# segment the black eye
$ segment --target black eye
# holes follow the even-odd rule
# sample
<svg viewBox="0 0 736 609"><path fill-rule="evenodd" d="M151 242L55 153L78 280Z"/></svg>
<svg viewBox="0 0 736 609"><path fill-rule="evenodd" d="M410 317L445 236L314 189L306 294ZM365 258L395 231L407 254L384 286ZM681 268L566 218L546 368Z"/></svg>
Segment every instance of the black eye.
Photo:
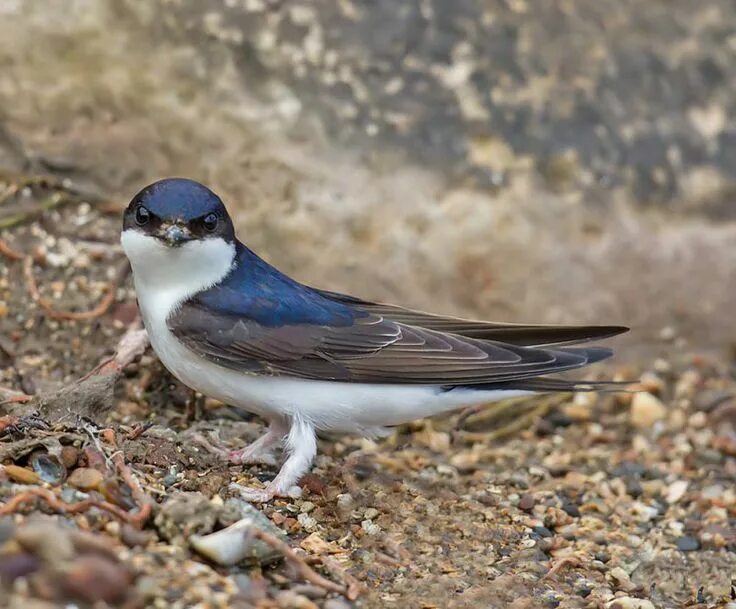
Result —
<svg viewBox="0 0 736 609"><path fill-rule="evenodd" d="M142 226L148 223L151 219L151 215L149 211L145 206L139 205L136 209L135 214L135 218L137 225Z"/></svg>
<svg viewBox="0 0 736 609"><path fill-rule="evenodd" d="M205 229L211 232L217 228L219 219L215 213L209 213L203 218L202 222Z"/></svg>

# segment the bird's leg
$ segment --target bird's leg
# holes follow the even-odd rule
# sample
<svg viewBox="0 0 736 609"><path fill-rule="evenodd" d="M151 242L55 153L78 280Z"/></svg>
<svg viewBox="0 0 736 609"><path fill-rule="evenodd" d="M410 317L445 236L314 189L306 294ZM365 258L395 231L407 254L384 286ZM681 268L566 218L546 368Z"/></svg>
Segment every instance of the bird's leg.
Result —
<svg viewBox="0 0 736 609"><path fill-rule="evenodd" d="M262 463L275 466L276 462L271 450L275 445L282 441L288 430L286 423L282 420L275 419L270 421L269 428L266 433L244 448L237 450L233 450L224 445L220 440L206 437L201 434L194 434L192 438L194 442L221 459L235 464L249 464Z"/></svg>
<svg viewBox="0 0 736 609"><path fill-rule="evenodd" d="M257 489L246 487L232 483L231 488L238 491L246 501L267 502L275 496L288 496L300 493L300 489L293 490L297 482L308 470L316 454L317 448L315 430L311 424L296 416L292 421L286 440L286 449L289 455L276 477L263 489Z"/></svg>
<svg viewBox="0 0 736 609"><path fill-rule="evenodd" d="M275 445L279 444L284 438L288 432L288 428L284 421L279 419L274 419L270 421L269 428L266 433L247 446L241 449L228 451L226 455L227 460L231 463L238 464L254 464L259 463L275 465L276 461L271 451Z"/></svg>

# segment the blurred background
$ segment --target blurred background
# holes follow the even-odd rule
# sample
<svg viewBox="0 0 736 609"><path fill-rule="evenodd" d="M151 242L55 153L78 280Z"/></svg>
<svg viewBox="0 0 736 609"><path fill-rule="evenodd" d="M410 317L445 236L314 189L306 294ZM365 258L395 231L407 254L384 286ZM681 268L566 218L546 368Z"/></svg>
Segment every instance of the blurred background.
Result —
<svg viewBox="0 0 736 609"><path fill-rule="evenodd" d="M0 607L52 609L29 598L122 607L276 607L280 609L609 607L637 609L683 606L736 608L736 289L736 6L732 0L288 0L0 0ZM127 262L119 246L120 212L138 189L164 176L186 176L205 182L224 198L244 243L294 277L316 286L438 312L502 321L631 325L634 331L614 341L616 360L581 374L639 381L632 392L541 396L407 424L379 443L346 436L323 443L301 500L275 501L256 510L229 496L230 481L259 484L274 477L275 468L228 466L196 444L197 435L238 447L262 433L262 423L188 390L164 370L151 351L123 368L97 367L138 315ZM346 599L308 585L285 563L267 567L273 556L255 557L263 569L233 567L195 548L195 535L206 535L254 513L262 519L253 526L280 535L345 590ZM103 497L119 508L109 514L65 505L82 497ZM356 604L350 582L366 587Z"/></svg>
<svg viewBox="0 0 736 609"><path fill-rule="evenodd" d="M235 216L241 239L276 265L307 283L442 312L512 321L625 323L634 327L626 356L662 351L673 338L700 350L723 349L734 340L736 217L734 171L736 167L736 37L732 2L598 0L534 3L523 0L341 0L334 2L251 0L110 1L68 0L42 3L0 0L0 166L16 171L53 173L112 195L123 204L146 182L177 174L203 180L220 193Z"/></svg>

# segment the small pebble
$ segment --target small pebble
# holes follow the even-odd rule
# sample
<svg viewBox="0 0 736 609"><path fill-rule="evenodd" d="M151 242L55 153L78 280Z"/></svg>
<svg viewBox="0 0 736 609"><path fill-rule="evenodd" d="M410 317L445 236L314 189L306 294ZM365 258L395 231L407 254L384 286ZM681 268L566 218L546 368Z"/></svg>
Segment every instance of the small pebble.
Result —
<svg viewBox="0 0 736 609"><path fill-rule="evenodd" d="M98 470L90 468L77 468L69 475L68 484L80 490L87 491L97 489L104 480L103 474Z"/></svg>
<svg viewBox="0 0 736 609"><path fill-rule="evenodd" d="M380 533L381 529L379 525L377 525L370 520L366 519L361 522L361 527L367 535L376 535Z"/></svg>
<svg viewBox="0 0 736 609"><path fill-rule="evenodd" d="M61 448L60 459L62 464L68 469L74 468L77 464L79 457L80 453L78 449L73 446L68 445Z"/></svg>
<svg viewBox="0 0 736 609"><path fill-rule="evenodd" d="M627 589L631 586L631 582L630 578L628 574L623 568L619 567L615 567L609 571L609 576L613 581L616 585L623 589Z"/></svg>
<svg viewBox="0 0 736 609"><path fill-rule="evenodd" d="M667 503L672 504L677 503L685 494L687 490L689 485L688 481L683 480L679 480L672 483L669 487L667 491L666 498Z"/></svg>
<svg viewBox="0 0 736 609"><path fill-rule="evenodd" d="M12 464L4 465L4 469L7 474L13 481L25 484L37 484L41 482L39 475L32 470Z"/></svg>
<svg viewBox="0 0 736 609"><path fill-rule="evenodd" d="M633 426L642 430L646 430L651 428L653 424L666 418L667 414L667 410L661 400L652 394L647 392L640 392L635 394L632 400L630 415L630 420Z"/></svg>
<svg viewBox="0 0 736 609"><path fill-rule="evenodd" d="M587 582L582 582L575 586L575 594L583 598L587 598L593 590L592 586Z"/></svg>
<svg viewBox="0 0 736 609"><path fill-rule="evenodd" d="M11 583L19 578L28 576L40 569L41 563L38 557L28 552L17 552L12 554L0 555L0 585L4 582Z"/></svg>
<svg viewBox="0 0 736 609"><path fill-rule="evenodd" d="M625 483L626 491L631 497L635 499L641 497L644 491L641 483L638 479L634 478L627 478Z"/></svg>
<svg viewBox="0 0 736 609"><path fill-rule="evenodd" d="M303 529L307 531L313 531L317 526L317 521L312 517L304 513L300 513L297 517L297 520Z"/></svg>
<svg viewBox="0 0 736 609"><path fill-rule="evenodd" d="M347 511L352 509L354 502L352 495L348 493L345 493L337 495L336 501L338 509Z"/></svg>
<svg viewBox="0 0 736 609"><path fill-rule="evenodd" d="M688 552L695 551L700 549L700 543L698 539L694 537L690 536L684 536L676 539L676 545L679 550L683 552Z"/></svg>
<svg viewBox="0 0 736 609"><path fill-rule="evenodd" d="M93 556L83 556L72 561L65 573L61 584L69 594L90 603L96 603L101 601L107 603L114 603L123 599L126 595L131 582L131 576L125 567L121 564L97 555Z"/></svg>
<svg viewBox="0 0 736 609"><path fill-rule="evenodd" d="M330 544L323 539L316 533L312 533L300 542L300 546L305 550L313 554L318 555L325 554L329 552L331 548Z"/></svg>
<svg viewBox="0 0 736 609"><path fill-rule="evenodd" d="M604 551L602 551L594 554L594 558L599 561L603 563L608 563L606 562L610 561L611 557L609 553Z"/></svg>
<svg viewBox="0 0 736 609"><path fill-rule="evenodd" d="M520 498L518 505L519 509L529 512L534 508L536 502L533 495L526 493Z"/></svg>
<svg viewBox="0 0 736 609"><path fill-rule="evenodd" d="M35 554L47 562L53 564L66 564L75 554L73 544L67 531L44 519L40 521L29 521L15 533L15 539L22 547Z"/></svg>

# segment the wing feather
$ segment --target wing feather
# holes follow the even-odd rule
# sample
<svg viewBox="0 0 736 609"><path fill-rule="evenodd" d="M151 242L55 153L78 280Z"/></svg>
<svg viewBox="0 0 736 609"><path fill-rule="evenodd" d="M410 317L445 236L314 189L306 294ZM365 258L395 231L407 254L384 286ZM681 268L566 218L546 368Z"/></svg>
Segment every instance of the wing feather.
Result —
<svg viewBox="0 0 736 609"><path fill-rule="evenodd" d="M497 340L519 346L546 347L574 344L607 338L626 332L628 328L621 326L584 326L534 325L488 322L432 314L388 304L368 301L344 294L324 290L314 289L318 293L337 302L358 307L375 314L387 317L396 322L483 340Z"/></svg>
<svg viewBox="0 0 736 609"><path fill-rule="evenodd" d="M319 325L303 323L271 327L240 315L224 315L197 301L190 301L183 304L168 320L169 329L193 351L226 367L251 372L314 379L377 383L409 383L445 385L472 385L515 381L543 374L576 368L611 354L609 350L593 348L538 349L492 340L483 340L430 328L414 326L371 311L363 313L350 325Z"/></svg>

